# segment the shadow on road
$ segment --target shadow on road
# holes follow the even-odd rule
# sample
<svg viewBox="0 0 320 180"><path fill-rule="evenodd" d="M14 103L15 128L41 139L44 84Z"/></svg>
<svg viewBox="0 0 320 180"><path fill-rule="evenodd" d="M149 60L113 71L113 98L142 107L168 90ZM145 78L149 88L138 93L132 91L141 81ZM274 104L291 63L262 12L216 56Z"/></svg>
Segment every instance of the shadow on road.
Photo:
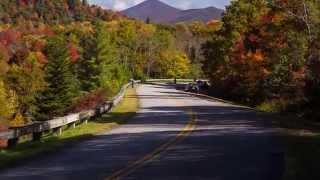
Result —
<svg viewBox="0 0 320 180"><path fill-rule="evenodd" d="M11 169L0 174L0 179L21 179L25 180L32 179L70 179L101 179L124 167L130 162L137 160L179 134L190 118L186 113L186 109L191 109L197 116L197 127L190 135L171 147L158 158L131 174L127 179L206 179L229 180L240 179L251 180L277 180L282 178L285 166L285 162L282 143L276 130L272 128L271 123L258 113L246 108L205 101L179 92L175 93L165 90L171 86L153 86L160 89L160 95L139 95L140 100L156 99L185 100L192 103L187 103L176 106L151 106L140 110L132 120L126 122L126 124L108 134L102 134L71 146L49 156L36 158L32 161L26 162L18 167ZM131 116L133 114L111 113L107 115L116 118L122 116ZM97 122L104 123L109 122L103 119Z"/></svg>

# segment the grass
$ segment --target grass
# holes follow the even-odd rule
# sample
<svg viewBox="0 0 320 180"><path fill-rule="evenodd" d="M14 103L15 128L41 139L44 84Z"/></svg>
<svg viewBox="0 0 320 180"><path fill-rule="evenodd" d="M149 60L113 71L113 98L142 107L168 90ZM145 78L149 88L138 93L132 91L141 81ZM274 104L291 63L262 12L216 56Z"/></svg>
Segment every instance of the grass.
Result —
<svg viewBox="0 0 320 180"><path fill-rule="evenodd" d="M260 104L262 105L257 106L257 108L259 111L266 112L277 113L281 112L282 109L281 104L280 104L275 101L271 101L273 102L267 102Z"/></svg>
<svg viewBox="0 0 320 180"><path fill-rule="evenodd" d="M54 136L50 133L46 134L44 138L42 138L41 142L27 142L19 144L18 146L12 149L6 149L0 150L0 169L2 169L19 163L25 160L28 160L37 155L41 155L45 153L58 150L68 145L73 144L82 140L88 139L100 133L108 131L117 126L126 122L135 115L139 107L138 99L135 95L135 89L128 89L125 97L123 101L109 113L105 114L101 117L93 121L89 121L87 125L79 125L74 129L69 129L65 126L63 133L59 136Z"/></svg>
<svg viewBox="0 0 320 180"><path fill-rule="evenodd" d="M282 130L282 140L285 147L284 156L285 154L285 165L284 180L320 180L320 170L319 166L320 158L320 124L303 118L300 118L293 114L266 113L263 114L267 119L271 119L275 127L280 127Z"/></svg>
<svg viewBox="0 0 320 180"><path fill-rule="evenodd" d="M318 135L308 136L304 135L300 136L290 136L286 137L287 141L286 163L286 171L284 176L284 180L319 180L320 178L319 166L320 158L320 136Z"/></svg>

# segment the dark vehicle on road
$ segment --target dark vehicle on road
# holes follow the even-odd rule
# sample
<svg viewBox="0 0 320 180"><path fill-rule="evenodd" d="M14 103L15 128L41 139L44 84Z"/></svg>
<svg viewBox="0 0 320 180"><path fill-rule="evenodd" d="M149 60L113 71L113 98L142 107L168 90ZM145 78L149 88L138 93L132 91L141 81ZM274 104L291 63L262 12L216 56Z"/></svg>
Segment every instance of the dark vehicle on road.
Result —
<svg viewBox="0 0 320 180"><path fill-rule="evenodd" d="M200 89L198 85L195 83L190 83L185 86L185 90L186 92L190 92L199 93Z"/></svg>
<svg viewBox="0 0 320 180"><path fill-rule="evenodd" d="M198 86L200 90L208 90L210 86L208 82L203 80L199 80L195 82L197 83L197 87Z"/></svg>
<svg viewBox="0 0 320 180"><path fill-rule="evenodd" d="M210 86L208 82L207 81L199 80L195 81L197 82L187 84L185 87L185 91L190 92L199 93L200 91L204 91L208 90Z"/></svg>

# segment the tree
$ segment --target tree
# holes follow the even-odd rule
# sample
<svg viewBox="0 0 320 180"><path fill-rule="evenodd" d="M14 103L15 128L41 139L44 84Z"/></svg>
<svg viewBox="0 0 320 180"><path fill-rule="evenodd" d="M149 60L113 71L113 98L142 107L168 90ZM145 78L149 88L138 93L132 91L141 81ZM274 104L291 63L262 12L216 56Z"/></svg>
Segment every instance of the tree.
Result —
<svg viewBox="0 0 320 180"><path fill-rule="evenodd" d="M308 0L294 0L290 1L282 0L278 1L274 0L265 1L261 0L252 1L244 0L233 1L226 11L222 19L221 29L217 32L212 34L212 39L203 45L203 53L205 60L204 70L214 86L213 92L225 98L229 98L253 105L268 102L278 102L283 104L283 107L295 107L297 111L301 111L300 106L307 104L306 109L313 109L312 112L316 112L315 107L319 107L319 74L320 70L319 49L320 5L318 1Z"/></svg>
<svg viewBox="0 0 320 180"><path fill-rule="evenodd" d="M151 22L150 17L147 17L145 22L146 24L150 24Z"/></svg>
<svg viewBox="0 0 320 180"><path fill-rule="evenodd" d="M6 78L6 82L11 89L17 94L18 107L18 111L22 116L26 117L26 122L31 120L32 118L32 114L36 111L37 107L36 102L36 98L40 91L44 88L45 84L43 73L39 68L35 67L31 69L23 68L23 66L13 65L8 73Z"/></svg>
<svg viewBox="0 0 320 180"><path fill-rule="evenodd" d="M100 69L99 82L100 80L100 87L105 89L111 93L115 93L119 89L122 84L128 80L128 76L127 69L129 62L120 62L119 51L113 39L112 32L108 31L109 25L101 22L97 25L97 61L99 65Z"/></svg>
<svg viewBox="0 0 320 180"><path fill-rule="evenodd" d="M48 84L45 90L41 94L38 99L39 109L36 115L37 120L47 120L54 117L61 116L65 113L72 104L75 97L79 94L78 89L78 85L76 77L72 73L72 66L69 55L67 42L65 42L63 36L57 36L49 39L45 51L49 61L45 69L45 79Z"/></svg>
<svg viewBox="0 0 320 180"><path fill-rule="evenodd" d="M170 78L174 78L176 84L176 79L186 77L190 71L190 61L187 57L186 54L180 52L174 51L167 51L162 53L162 58L163 60L161 61L163 69L165 75Z"/></svg>
<svg viewBox="0 0 320 180"><path fill-rule="evenodd" d="M82 0L82 4L83 6L87 6L88 4L88 0Z"/></svg>
<svg viewBox="0 0 320 180"><path fill-rule="evenodd" d="M89 92L99 88L100 86L100 82L99 78L101 71L100 65L97 60L97 43L96 34L88 34L82 36L80 42L81 47L83 48L83 52L81 57L79 61L76 64L77 69L77 73L80 83L81 90Z"/></svg>
<svg viewBox="0 0 320 180"><path fill-rule="evenodd" d="M8 90L5 86L4 82L1 79L0 81L0 124L4 121L9 120L13 118L12 116L16 113L17 103L17 97L13 90Z"/></svg>

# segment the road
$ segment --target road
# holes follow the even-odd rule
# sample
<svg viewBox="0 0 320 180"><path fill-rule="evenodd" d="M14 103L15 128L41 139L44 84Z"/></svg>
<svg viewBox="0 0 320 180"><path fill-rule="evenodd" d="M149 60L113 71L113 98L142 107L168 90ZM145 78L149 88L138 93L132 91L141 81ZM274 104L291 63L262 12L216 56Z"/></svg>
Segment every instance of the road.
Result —
<svg viewBox="0 0 320 180"><path fill-rule="evenodd" d="M268 120L263 118L259 113L247 108L199 98L188 95L169 86L155 85L141 85L137 90L140 101L140 109L136 117L127 124L106 133L99 135L94 138L63 149L58 152L39 157L13 168L0 172L0 179L39 180L100 179L162 179L167 180L176 179L186 180L190 179L231 180L276 180L281 179L284 169L284 161L283 148L277 131L269 125Z"/></svg>

